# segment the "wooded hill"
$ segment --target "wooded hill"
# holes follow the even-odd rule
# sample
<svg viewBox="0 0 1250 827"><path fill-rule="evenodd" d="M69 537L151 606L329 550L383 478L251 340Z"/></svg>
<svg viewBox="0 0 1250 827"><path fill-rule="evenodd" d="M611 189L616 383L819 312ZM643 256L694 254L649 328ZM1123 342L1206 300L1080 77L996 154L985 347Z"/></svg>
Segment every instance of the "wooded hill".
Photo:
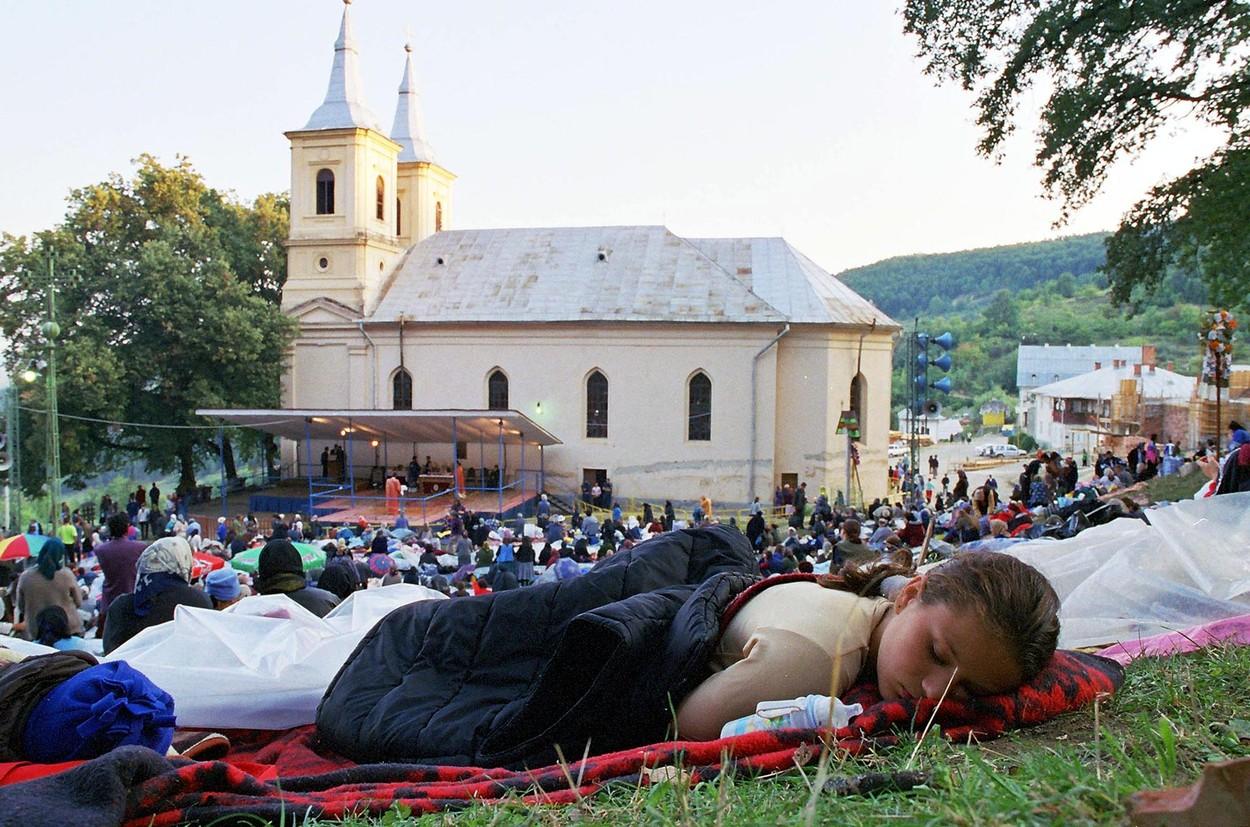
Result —
<svg viewBox="0 0 1250 827"><path fill-rule="evenodd" d="M1019 344L1156 344L1160 363L1173 361L1178 372L1194 375L1199 365L1198 329L1206 292L1199 280L1184 273L1172 272L1158 291L1131 308L1116 307L1110 300L1105 279L1098 270L1103 261L1103 233L955 253L897 257L842 273L839 277L911 331L918 315L921 329L935 335L950 330L960 343L953 354L952 396L943 399L949 411L972 411L992 397L1014 404L1016 355ZM895 350L893 386L895 410L907 400L906 342L901 338Z"/></svg>

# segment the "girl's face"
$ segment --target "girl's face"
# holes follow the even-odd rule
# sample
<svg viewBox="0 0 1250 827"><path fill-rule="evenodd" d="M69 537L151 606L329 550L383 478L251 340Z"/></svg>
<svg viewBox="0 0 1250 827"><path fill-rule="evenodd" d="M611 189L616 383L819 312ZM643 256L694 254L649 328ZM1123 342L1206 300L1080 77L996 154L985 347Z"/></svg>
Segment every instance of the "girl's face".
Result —
<svg viewBox="0 0 1250 827"><path fill-rule="evenodd" d="M1005 641L971 607L955 607L942 603L927 604L920 600L925 581L922 575L913 579L897 597L893 611L883 623L876 648L876 670L878 685L883 698L940 698L950 682L949 697L962 698L977 695L995 694L1012 690L1022 682L1021 668L1015 662Z"/></svg>

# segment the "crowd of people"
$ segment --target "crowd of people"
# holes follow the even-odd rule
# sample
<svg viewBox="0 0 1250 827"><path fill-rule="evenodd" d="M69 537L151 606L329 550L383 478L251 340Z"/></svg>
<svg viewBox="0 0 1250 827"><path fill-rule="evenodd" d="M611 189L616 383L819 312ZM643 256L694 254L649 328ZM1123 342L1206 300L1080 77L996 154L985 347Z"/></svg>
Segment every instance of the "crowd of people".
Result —
<svg viewBox="0 0 1250 827"><path fill-rule="evenodd" d="M49 535L36 556L20 571L0 565L5 622L12 632L59 649L94 648L109 653L146 628L171 620L178 605L221 610L253 594L285 594L316 616L324 616L356 590L402 582L421 584L455 598L525 587L537 582L577 577L597 561L668 530L717 521L706 495L693 504L688 520L678 519L672 501L628 515L612 497L610 479L587 483L571 514L557 514L546 493L537 500L535 521L475 512L457 503L446 522L413 530L402 513L386 524L372 525L362 518L353 525L324 527L314 517L275 515L265 532L252 514L220 518L208 533L173 495L163 499L158 486L138 487L123 504L102 498L99 526L63 505L60 525L52 532L33 522L27 532ZM990 540L1072 535L1087 526L1118 518L1148 519L1131 494L1136 485L1191 458L1210 480L1199 496L1250 489L1250 435L1235 421L1229 431L1228 450L1217 463L1214 443L1184 459L1173 443L1150 436L1119 457L1108 451L1077 459L1044 450L1025 460L1017 477L1001 487L992 474L974 488L962 468L943 475L936 455L927 458L928 477L900 471L898 491L858 508L831 499L823 486L813 498L806 482L776 486L770 509L755 498L741 527L755 552L760 573L831 572L878 563L912 564L924 555ZM325 555L325 563L308 569L293 542L311 542ZM229 560L250 549L260 549L254 573L234 570Z"/></svg>

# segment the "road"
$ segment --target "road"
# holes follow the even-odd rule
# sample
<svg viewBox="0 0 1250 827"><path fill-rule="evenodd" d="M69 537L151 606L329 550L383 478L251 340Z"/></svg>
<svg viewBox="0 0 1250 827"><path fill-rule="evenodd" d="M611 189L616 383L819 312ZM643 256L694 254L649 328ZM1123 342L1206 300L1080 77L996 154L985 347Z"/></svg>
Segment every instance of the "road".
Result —
<svg viewBox="0 0 1250 827"><path fill-rule="evenodd" d="M919 449L919 461L922 472L928 474L927 458L935 453L939 460L939 469L937 477L939 484L943 474L949 474L952 487L956 476L955 470L970 460L977 459L980 448L988 444L1006 442L1006 438L1000 435L988 435L977 438L972 443L958 442L943 442L936 445ZM992 474L998 483L1000 494L1005 496L1009 495L1023 464L1028 457L1005 460L996 466L967 470L971 490L983 484Z"/></svg>

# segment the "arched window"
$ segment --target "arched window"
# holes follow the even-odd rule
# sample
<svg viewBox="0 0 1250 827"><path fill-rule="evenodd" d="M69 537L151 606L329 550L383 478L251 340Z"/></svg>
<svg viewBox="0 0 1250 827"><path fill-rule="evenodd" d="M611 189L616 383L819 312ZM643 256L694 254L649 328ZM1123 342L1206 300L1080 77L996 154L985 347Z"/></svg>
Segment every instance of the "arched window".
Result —
<svg viewBox="0 0 1250 827"><path fill-rule="evenodd" d="M411 410L413 397L412 375L405 369L400 368L393 376L393 410Z"/></svg>
<svg viewBox="0 0 1250 827"><path fill-rule="evenodd" d="M509 406L509 385L507 376L500 370L496 369L490 375L488 379L488 410L507 410Z"/></svg>
<svg viewBox="0 0 1250 827"><path fill-rule="evenodd" d="M335 213L335 178L333 172L328 169L320 169L316 177L316 215L329 215Z"/></svg>
<svg viewBox="0 0 1250 827"><path fill-rule="evenodd" d="M443 225L443 210L441 202L436 202L435 209L435 232L441 232Z"/></svg>
<svg viewBox="0 0 1250 827"><path fill-rule="evenodd" d="M711 383L706 374L701 371L691 377L688 384L688 440L695 441L711 441Z"/></svg>
<svg viewBox="0 0 1250 827"><path fill-rule="evenodd" d="M586 384L586 437L591 438L606 438L608 434L608 379L596 369L588 376Z"/></svg>
<svg viewBox="0 0 1250 827"><path fill-rule="evenodd" d="M384 220L385 188L384 180L382 176L378 176L376 180L376 218L380 221Z"/></svg>
<svg viewBox="0 0 1250 827"><path fill-rule="evenodd" d="M402 201L397 198L396 203L395 217L396 225L396 236L402 235Z"/></svg>
<svg viewBox="0 0 1250 827"><path fill-rule="evenodd" d="M854 414L857 420L860 435L858 441L866 444L866 405L867 387L865 378L861 372L853 378L850 388L850 399L849 408Z"/></svg>

